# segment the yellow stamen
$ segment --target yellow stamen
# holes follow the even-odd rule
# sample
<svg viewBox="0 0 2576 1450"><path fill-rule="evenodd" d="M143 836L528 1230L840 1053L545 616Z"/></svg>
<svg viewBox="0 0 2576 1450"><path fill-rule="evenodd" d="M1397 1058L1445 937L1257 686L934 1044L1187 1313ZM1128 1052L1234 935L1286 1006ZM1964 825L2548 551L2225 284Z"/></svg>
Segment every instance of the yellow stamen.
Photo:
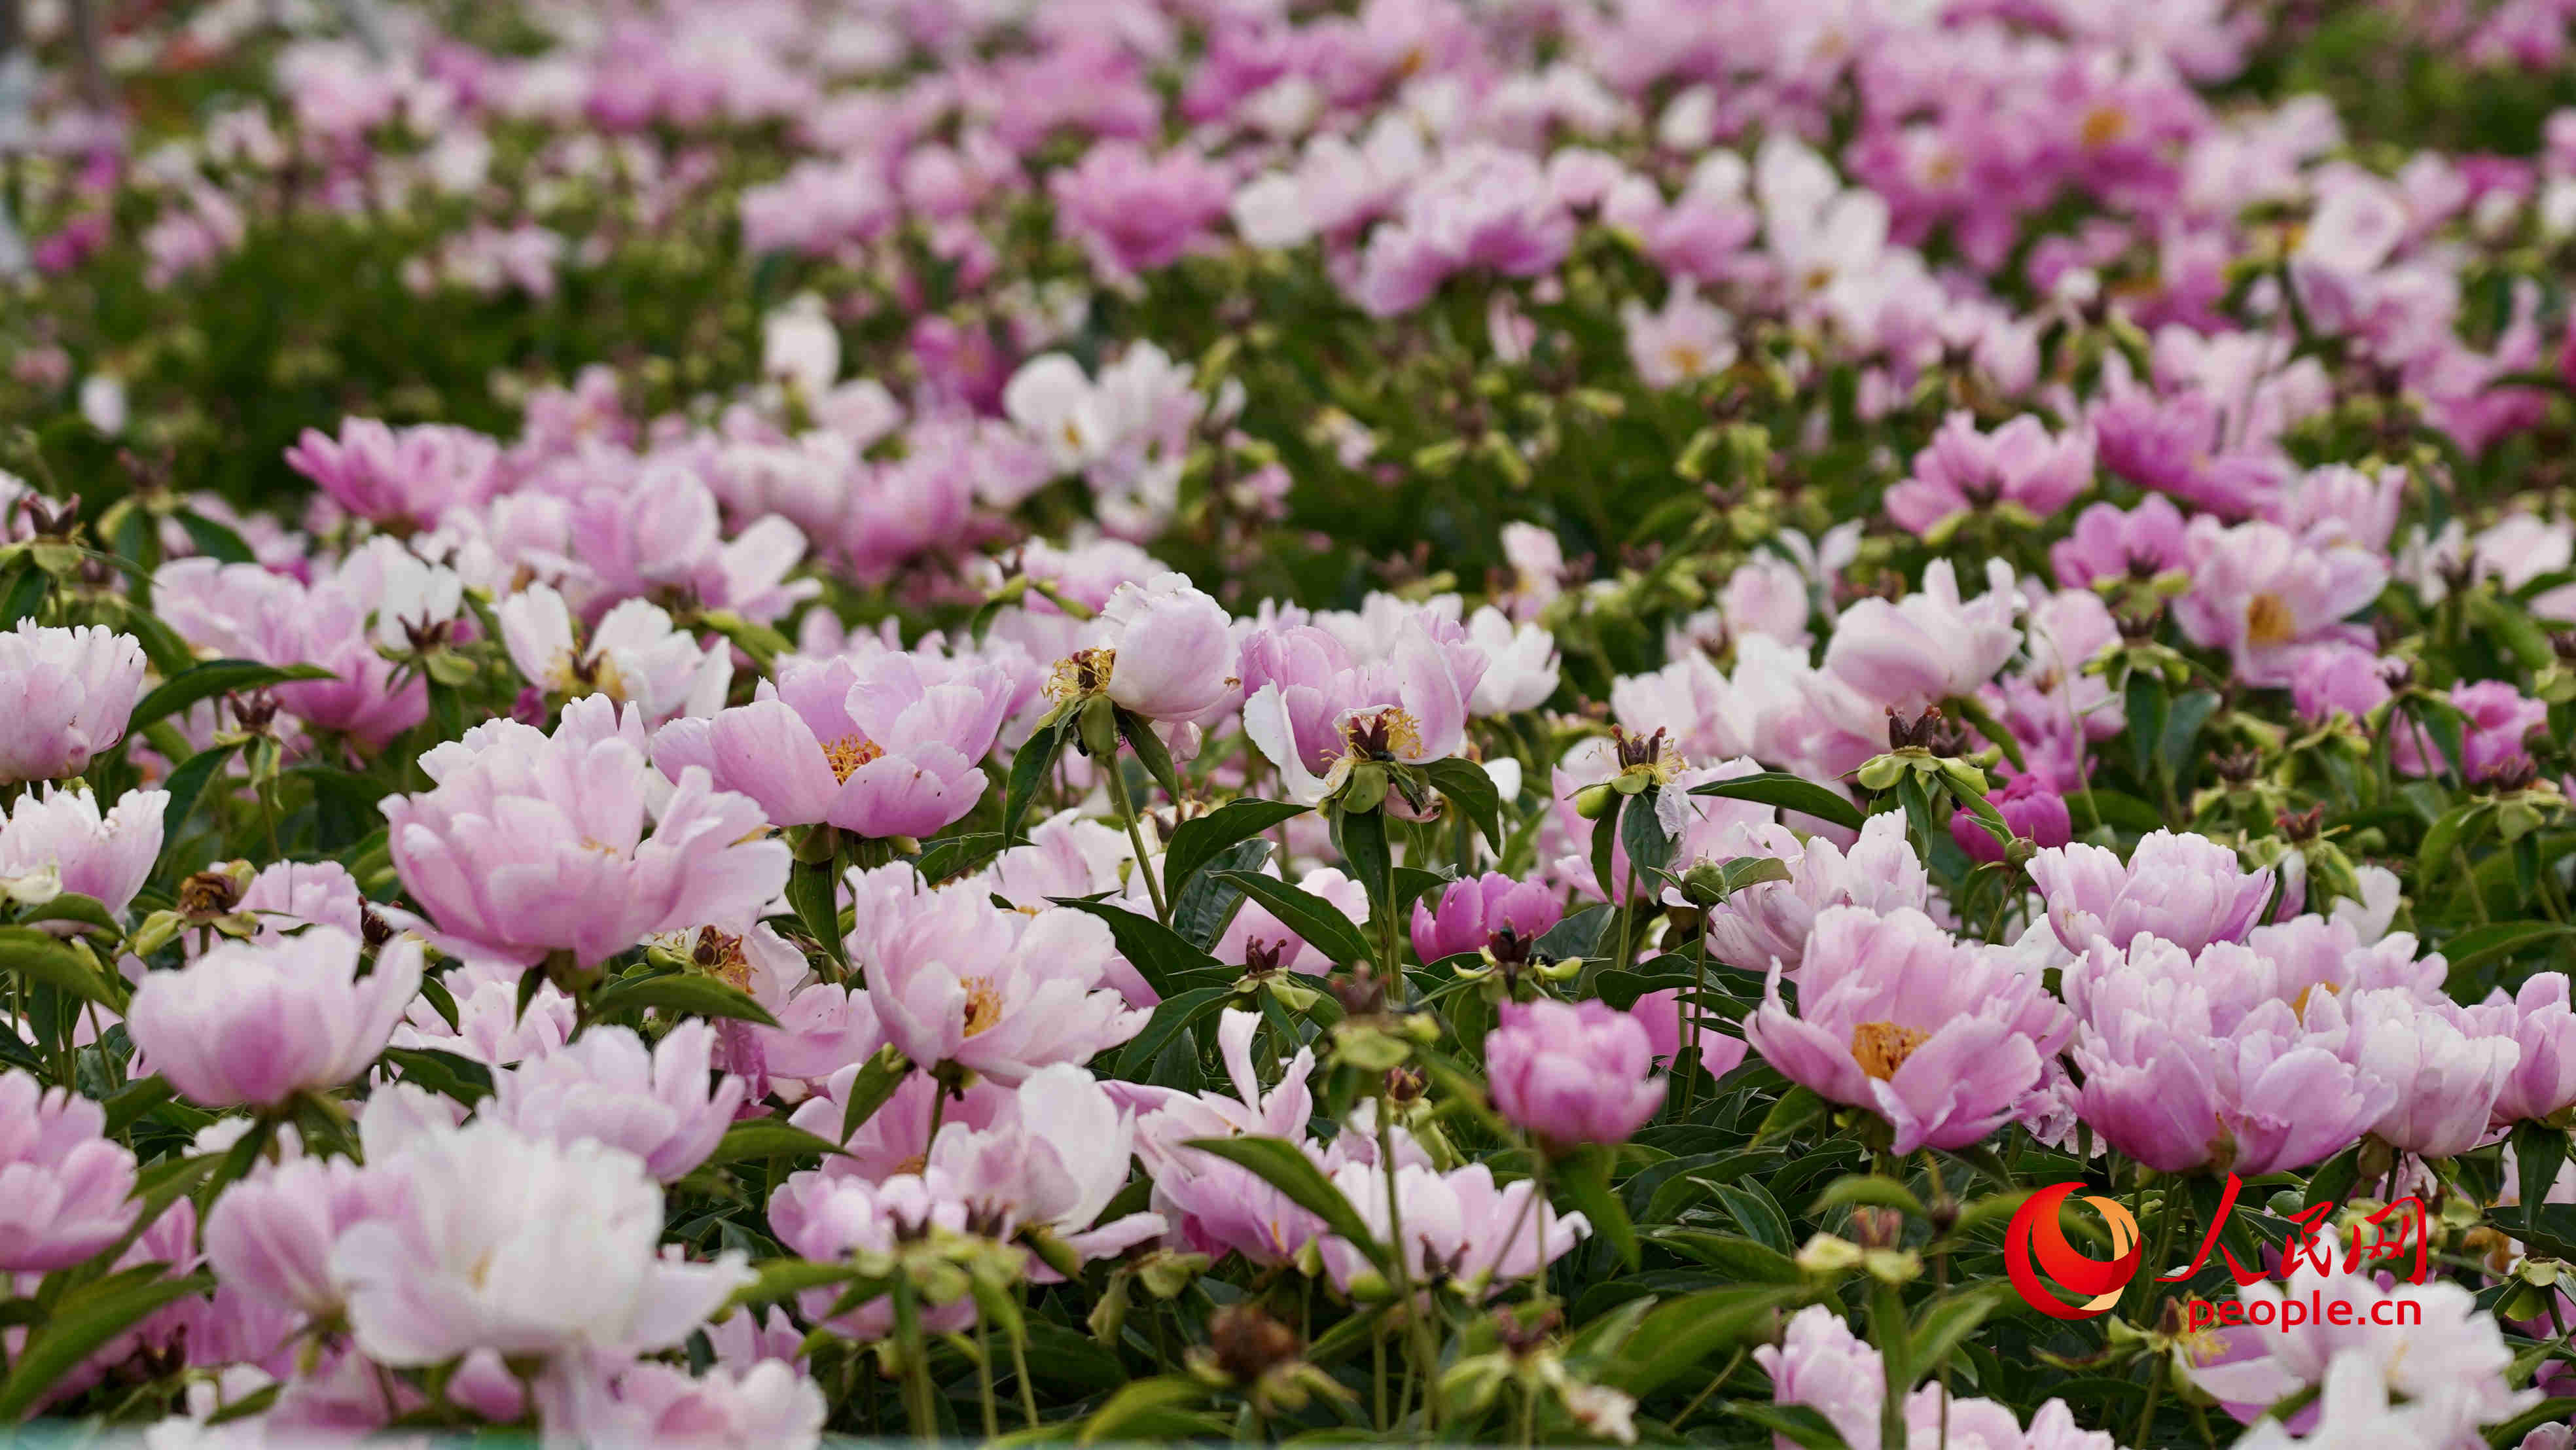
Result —
<svg viewBox="0 0 2576 1450"><path fill-rule="evenodd" d="M2083 145L2089 148L2097 148L2120 140L2129 133L2131 119L2121 107L2105 102L2089 110L2080 125L2079 137Z"/></svg>
<svg viewBox="0 0 2576 1450"><path fill-rule="evenodd" d="M824 746L825 757L838 783L844 783L861 767L884 756L884 749L862 735L854 733L838 738Z"/></svg>
<svg viewBox="0 0 2576 1450"><path fill-rule="evenodd" d="M2246 607L2246 624L2248 643L2259 646L2273 646L2287 643L2296 637L2297 629L2295 617L2289 605L2277 593L2266 592L2256 595Z"/></svg>
<svg viewBox="0 0 2576 1450"><path fill-rule="evenodd" d="M1857 1025L1852 1034L1852 1051L1858 1064L1867 1076L1882 1081L1890 1080L1918 1048L1928 1041L1931 1034L1921 1029L1905 1027L1885 1020Z"/></svg>
<svg viewBox="0 0 2576 1450"><path fill-rule="evenodd" d="M986 976L965 977L964 984L967 990L967 999L964 1009L964 1036L971 1039L997 1025L1003 1009L1001 995Z"/></svg>
<svg viewBox="0 0 2576 1450"><path fill-rule="evenodd" d="M1047 699L1058 701L1082 699L1104 691L1114 674L1116 651L1110 648L1083 649L1056 662L1042 690Z"/></svg>

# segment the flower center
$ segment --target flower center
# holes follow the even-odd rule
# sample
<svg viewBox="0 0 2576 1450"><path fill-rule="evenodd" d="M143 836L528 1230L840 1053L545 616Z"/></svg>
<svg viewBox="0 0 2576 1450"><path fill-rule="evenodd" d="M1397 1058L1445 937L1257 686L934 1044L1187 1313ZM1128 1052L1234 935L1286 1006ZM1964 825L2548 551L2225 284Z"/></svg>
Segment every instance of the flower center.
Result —
<svg viewBox="0 0 2576 1450"><path fill-rule="evenodd" d="M1686 377L1697 377L1706 367L1706 355L1697 347L1687 344L1672 344L1666 348L1666 360L1674 371Z"/></svg>
<svg viewBox="0 0 2576 1450"><path fill-rule="evenodd" d="M906 1174L918 1175L925 1171L927 1165L926 1154L913 1154L903 1159L893 1166L889 1176L898 1176Z"/></svg>
<svg viewBox="0 0 2576 1450"><path fill-rule="evenodd" d="M750 969L740 937L722 933L710 924L701 929L691 952L692 962L701 969L741 990L749 991Z"/></svg>
<svg viewBox="0 0 2576 1450"><path fill-rule="evenodd" d="M2089 148L2098 148L2121 140L2129 132L2130 120L2124 109L2104 102L2088 111L2081 124L2079 134L2082 144Z"/></svg>
<svg viewBox="0 0 2576 1450"><path fill-rule="evenodd" d="M2339 988L2333 982L2317 982L2303 988L2289 1001L2294 1013L2304 1025L2306 1010L2313 995L2320 990L2330 996L2338 994Z"/></svg>
<svg viewBox="0 0 2576 1450"><path fill-rule="evenodd" d="M604 695L619 704L628 703L621 672L612 657L604 651L595 651L586 655L577 649L562 658L548 681L556 693L575 698L594 693Z"/></svg>
<svg viewBox="0 0 2576 1450"><path fill-rule="evenodd" d="M1921 1029L1904 1027L1889 1021L1861 1023L1853 1030L1852 1051L1858 1065L1867 1076L1882 1081L1890 1080L1918 1048L1928 1041L1931 1034Z"/></svg>
<svg viewBox="0 0 2576 1450"><path fill-rule="evenodd" d="M1044 687L1045 697L1058 701L1083 699L1105 690L1113 675L1116 653L1111 647L1080 650L1056 662Z"/></svg>
<svg viewBox="0 0 2576 1450"><path fill-rule="evenodd" d="M965 1038L974 1038L997 1024L1003 1010L1001 994L987 977L979 975L964 978L963 983L968 992L963 1012Z"/></svg>
<svg viewBox="0 0 2576 1450"><path fill-rule="evenodd" d="M1350 756L1362 760L1398 760L1421 755L1423 747L1420 725L1409 712L1399 707L1389 707L1367 717L1351 720L1344 730Z"/></svg>
<svg viewBox="0 0 2576 1450"><path fill-rule="evenodd" d="M2268 591L2256 595L2248 604L2246 610L2246 625L2248 642L2258 646L2272 646L2288 643L2296 637L2297 629L2295 617L2288 603L2277 594Z"/></svg>
<svg viewBox="0 0 2576 1450"><path fill-rule="evenodd" d="M884 749L862 735L855 733L838 738L824 746L826 760L838 783L844 783L861 767L884 756Z"/></svg>

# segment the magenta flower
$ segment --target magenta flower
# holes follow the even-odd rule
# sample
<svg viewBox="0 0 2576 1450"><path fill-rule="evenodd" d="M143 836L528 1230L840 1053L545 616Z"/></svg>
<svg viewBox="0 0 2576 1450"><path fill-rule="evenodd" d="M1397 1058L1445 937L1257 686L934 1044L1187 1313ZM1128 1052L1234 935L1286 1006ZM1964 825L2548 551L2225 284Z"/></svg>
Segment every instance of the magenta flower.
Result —
<svg viewBox="0 0 2576 1450"><path fill-rule="evenodd" d="M1350 292L1371 316L1390 317L1419 308L1451 276L1471 270L1487 270L1523 279L1552 273L1571 251L1577 231L1574 215L1552 191L1541 163L1526 153L1486 144L1455 147L1405 194L1397 219L1378 228L1370 237Z"/></svg>
<svg viewBox="0 0 2576 1450"><path fill-rule="evenodd" d="M1155 157L1133 142L1114 140L1095 145L1076 166L1057 172L1048 183L1062 229L1082 242L1102 270L1113 275L1129 275L1166 267L1208 240L1213 226L1226 215L1233 188L1228 172L1191 150L1176 149Z"/></svg>
<svg viewBox="0 0 2576 1450"><path fill-rule="evenodd" d="M1434 906L1417 899L1412 912L1411 939L1417 955L1425 964L1458 954L1481 952L1493 938L1507 931L1525 943L1540 936L1556 925L1565 912L1557 894L1538 881L1521 881L1497 872L1454 882L1440 891Z"/></svg>
<svg viewBox="0 0 2576 1450"><path fill-rule="evenodd" d="M1873 704L1915 713L1949 698L1974 694L2009 661L2023 638L2014 621L2020 603L2007 565L1990 560L1987 591L1972 603L1963 602L1952 563L1944 558L1925 567L1922 589L1893 603L1875 596L1859 600L1841 615L1826 646L1821 669Z"/></svg>
<svg viewBox="0 0 2576 1450"><path fill-rule="evenodd" d="M2027 868L2046 903L2050 922L2067 950L2081 953L2098 939L2120 947L2141 932L2151 933L2195 953L2212 942L2241 940L2254 926L2272 891L2272 870L2244 871L2232 850L2201 836L2160 830L2143 837L2126 864L2110 849L2076 842L2039 852Z"/></svg>
<svg viewBox="0 0 2576 1450"><path fill-rule="evenodd" d="M223 1285L300 1315L324 1318L341 1312L347 1288L330 1271L330 1249L340 1234L361 1221L389 1216L401 1210L401 1180L342 1158L292 1157L257 1171L225 1189L206 1216L203 1237L207 1258Z"/></svg>
<svg viewBox="0 0 2576 1450"><path fill-rule="evenodd" d="M2042 1081L2043 1068L2072 1032L2072 1020L2009 950L1963 945L1917 910L1903 909L1882 915L1850 906L1819 913L1808 945L1794 1015L1780 997L1781 966L1771 969L1765 1002L1745 1025L1751 1047L1782 1073L1830 1100L1869 1109L1889 1121L1900 1157L1924 1145L1947 1149L1972 1145L2006 1121Z"/></svg>
<svg viewBox="0 0 2576 1450"><path fill-rule="evenodd" d="M745 1082L728 1073L710 1085L710 1064L716 1038L715 1028L704 1020L682 1022L649 1050L631 1029L595 1027L574 1042L514 1069L494 1073L494 1099L481 1116L507 1122L529 1136L566 1144L593 1139L636 1154L659 1182L672 1183L707 1159L745 1098Z"/></svg>
<svg viewBox="0 0 2576 1450"><path fill-rule="evenodd" d="M81 1263L115 1243L131 1227L139 1206L132 1197L137 1175L136 1158L123 1146L104 1137L105 1112L97 1102L46 1087L30 1073L0 1070L0 1273L44 1273Z"/></svg>
<svg viewBox="0 0 2576 1450"><path fill-rule="evenodd" d="M96 898L112 915L122 915L150 874L162 848L168 792L159 790L129 792L103 815L89 789L65 790L51 786L21 795L0 826L0 880L56 873L62 890Z"/></svg>
<svg viewBox="0 0 2576 1450"><path fill-rule="evenodd" d="M1547 1000L1525 1004L1506 1002L1500 1009L1498 1025L1483 1039L1492 1102L1504 1119L1536 1138L1548 1151L1560 1154L1583 1144L1623 1142L1654 1116L1665 1098L1664 1084L1652 1076L1653 1047L1647 1029L1634 1017L1597 1000L1570 1003Z"/></svg>
<svg viewBox="0 0 2576 1450"><path fill-rule="evenodd" d="M1279 772L1283 796L1301 803L1316 804L1339 789L1366 749L1405 763L1421 763L1455 754L1463 743L1468 701L1486 669L1484 654L1466 641L1463 628L1450 621L1441 638L1418 616L1401 624L1388 657L1363 663L1331 633L1313 625L1261 631L1245 641L1241 667L1247 692L1243 721L1248 735Z"/></svg>
<svg viewBox="0 0 2576 1450"><path fill-rule="evenodd" d="M2213 517L2195 519L2186 536L2193 588L2174 602L2174 619L2195 645L2227 651L2242 682L2268 687L2290 684L2299 647L2344 638L2364 642L2369 634L2341 622L2376 598L2390 576L2385 557L2350 545L2311 546L2274 523L2255 522L2225 528Z"/></svg>
<svg viewBox="0 0 2576 1450"><path fill-rule="evenodd" d="M80 775L92 756L119 743L142 686L146 663L139 640L99 626L47 628L23 618L12 631L0 634L0 716L9 722L0 736L0 785Z"/></svg>
<svg viewBox="0 0 2576 1450"><path fill-rule="evenodd" d="M423 950L418 939L400 937L379 949L372 973L359 977L359 940L333 928L319 927L263 943L232 943L216 947L179 970L148 973L130 1003L127 1022L139 1055L185 1097L204 1106L276 1106L299 1092L331 1090L364 1072L381 1052L420 985Z"/></svg>
<svg viewBox="0 0 2576 1450"><path fill-rule="evenodd" d="M704 769L683 769L673 785L646 762L640 721L596 696L570 703L553 737L510 721L490 721L422 757L435 789L384 800L389 849L406 890L435 926L437 938L463 952L532 965L557 950L591 966L660 932L714 925L736 935L783 889L791 862L783 842L754 838L766 824L755 800L714 788Z"/></svg>
<svg viewBox="0 0 2576 1450"><path fill-rule="evenodd" d="M1230 616L1213 598L1191 586L1185 575L1164 572L1144 584L1122 583L1103 606L1097 622L1098 645L1073 659L1090 664L1095 676L1105 676L1103 691L1118 706L1151 720L1185 722L1221 709L1241 697Z"/></svg>
<svg viewBox="0 0 2576 1450"><path fill-rule="evenodd" d="M1979 432L1969 412L1952 413L1926 449L1916 455L1911 475L1888 490L1884 504L1890 518L1900 526L1937 543L1962 518L1980 509L2010 509L2030 524L2053 516L2083 492L2092 482L2093 440L2080 428L2054 438L2033 415L2019 415L1990 434Z"/></svg>
<svg viewBox="0 0 2576 1450"><path fill-rule="evenodd" d="M311 480L351 515L379 524L424 529L434 527L449 508L479 506L499 484L499 446L489 438L458 426L426 424L396 430L372 418L344 418L337 440L309 427L285 454L287 465Z"/></svg>
<svg viewBox="0 0 2576 1450"><path fill-rule="evenodd" d="M899 863L873 871L852 872L858 923L849 941L851 961L866 972L869 995L887 1039L923 1068L950 1063L1014 1085L1042 1066L1062 1062L1079 1064L1137 1034L1150 1014L1132 1008L1105 982L1117 949L1106 924L1084 913L1055 907L1030 915L993 906L980 890L925 890L911 865Z"/></svg>
<svg viewBox="0 0 2576 1450"><path fill-rule="evenodd" d="M2450 691L2450 701L2466 717L2459 774L2470 782L2483 781L2508 764L2526 758L2526 739L2545 725L2549 708L2544 702L2525 697L2509 682L2498 680L2455 682Z"/></svg>
<svg viewBox="0 0 2576 1450"><path fill-rule="evenodd" d="M2066 845L2071 839L2071 815L2067 802L2056 788L2036 774L2015 774L1988 797L2015 834L2044 848ZM1950 825L1953 840L1974 861L2000 864L2004 859L2004 847L1971 813L1963 809L1954 812Z"/></svg>
<svg viewBox="0 0 2576 1450"><path fill-rule="evenodd" d="M653 743L656 763L675 779L689 769L705 769L718 787L752 798L776 827L824 822L869 837L927 836L963 817L983 794L988 778L975 764L991 749L1012 698L1011 679L1001 665L953 663L917 654L886 652L868 658L783 662L775 682L763 681L752 704L724 710L710 720L683 719L664 727Z"/></svg>
<svg viewBox="0 0 2576 1450"><path fill-rule="evenodd" d="M2486 1036L2510 1036L2518 1044L2519 1056L2494 1105L2493 1120L2498 1125L2549 1118L2576 1103L2576 1012L2571 1012L2569 978L2562 972L2536 973L2509 997L2498 987L2485 1003L2466 1009Z"/></svg>
<svg viewBox="0 0 2576 1450"><path fill-rule="evenodd" d="M2050 546L2050 562L2057 584L2068 589L2086 587L2107 580L2148 577L2186 565L2185 521L2180 510L2166 497L2152 496L2126 512L2109 503L2094 503L2079 514L2070 536Z"/></svg>
<svg viewBox="0 0 2576 1450"><path fill-rule="evenodd" d="M2338 1052L2340 1032L2310 1030L2300 1013L2332 1012L2333 991L2302 994L2298 1006L2274 997L2239 1015L2212 1002L2219 995L2184 951L2170 943L2142 936L2125 951L2097 941L2064 975L2068 998L2079 1004L2083 1020L2070 1056L2084 1076L2076 1098L2076 1113L2112 1146L2156 1170L2179 1173L2203 1168L2251 1175L2306 1167L2357 1141L2398 1100L2395 1090L2362 1072Z"/></svg>

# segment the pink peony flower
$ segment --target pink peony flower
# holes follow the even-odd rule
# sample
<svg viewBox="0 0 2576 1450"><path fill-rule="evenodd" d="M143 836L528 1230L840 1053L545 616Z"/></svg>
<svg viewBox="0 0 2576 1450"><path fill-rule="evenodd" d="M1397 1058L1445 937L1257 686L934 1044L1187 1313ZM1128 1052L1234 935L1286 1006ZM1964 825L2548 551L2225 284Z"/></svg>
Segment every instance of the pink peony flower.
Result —
<svg viewBox="0 0 2576 1450"><path fill-rule="evenodd" d="M1224 608L1178 573L1163 573L1142 584L1123 583L1109 597L1097 618L1096 643L1089 657L1097 672L1106 674L1105 692L1116 705L1154 721L1189 721L1230 704L1241 696L1230 619Z"/></svg>
<svg viewBox="0 0 2576 1450"><path fill-rule="evenodd" d="M1623 1142L1654 1116L1665 1100L1665 1084L1653 1077L1650 1033L1636 1018L1596 1000L1573 1003L1547 1001L1503 1004L1497 1026L1483 1039L1492 1103L1505 1120L1533 1136L1553 1154L1585 1144Z"/></svg>
<svg viewBox="0 0 2576 1450"><path fill-rule="evenodd" d="M745 1098L745 1082L727 1073L710 1085L710 1066L717 1030L705 1020L682 1022L649 1050L633 1031L622 1027L594 1027L576 1041L514 1069L494 1073L494 1098L480 1116L508 1123L529 1136L564 1144L593 1139L638 1155L654 1178L670 1184L700 1165L713 1150Z"/></svg>
<svg viewBox="0 0 2576 1450"><path fill-rule="evenodd" d="M2065 798L2053 786L2035 774L2013 774L1989 798L2015 834L2044 848L2068 845L2072 835L2071 814ZM1963 808L1953 813L1950 825L1953 840L1971 860L2000 864L2004 859L2004 845Z"/></svg>
<svg viewBox="0 0 2576 1450"><path fill-rule="evenodd" d="M140 1056L185 1097L204 1106L278 1106L300 1091L327 1091L361 1074L375 1061L420 985L423 950L419 940L402 936L379 949L372 973L358 977L360 941L335 928L319 927L262 943L234 943L216 947L183 968L147 974L131 1000L126 1021Z"/></svg>
<svg viewBox="0 0 2576 1450"><path fill-rule="evenodd" d="M2041 1083L2044 1063L2062 1047L2074 1025L2065 1010L2043 992L2038 976L2006 949L1963 945L1916 910L1902 909L1882 915L1853 907L1834 907L1817 915L1799 982L1799 1008L1793 1015L1780 997L1781 966L1773 965L1764 1003L1746 1023L1747 1040L1773 1067L1828 1099L1877 1112L1895 1129L1894 1149L1900 1156L1926 1145L1948 1149L1973 1144L2007 1120Z"/></svg>
<svg viewBox="0 0 2576 1450"><path fill-rule="evenodd" d="M1892 521L1922 537L1933 538L1973 511L2003 507L2014 508L2033 522L2053 517L2092 484L2093 442L2081 428L2054 438L2033 415L2019 415L1989 435L1976 429L1973 415L1963 411L1951 414L1928 447L1916 456L1911 475L1887 491L1885 506Z"/></svg>
<svg viewBox="0 0 2576 1450"><path fill-rule="evenodd" d="M2097 939L2118 946L2146 931L2195 953L2211 942L2240 940L2254 927L2272 892L2272 870L2244 871L2232 850L2201 836L2160 830L2143 837L2126 864L2110 849L2076 842L2038 852L2027 869L2046 903L2050 922L2067 950L2082 953Z"/></svg>
<svg viewBox="0 0 2576 1450"><path fill-rule="evenodd" d="M311 480L351 515L379 524L425 529L435 527L449 508L477 506L491 496L500 480L498 444L481 434L449 425L423 424L397 430L373 418L343 418L337 440L309 427L285 454L287 465Z"/></svg>
<svg viewBox="0 0 2576 1450"><path fill-rule="evenodd" d="M1534 1277L1590 1234L1590 1223L1581 1213L1558 1214L1550 1204L1531 1202L1537 1186L1526 1178L1498 1189L1486 1164L1476 1163L1444 1174L1425 1165L1404 1164L1397 1171L1393 1197L1404 1224L1403 1253L1416 1286L1446 1283L1473 1302L1502 1291L1513 1281ZM1374 1163L1351 1162L1333 1174L1333 1182L1375 1237L1384 1242L1392 1229L1388 1176ZM1347 1293L1356 1280L1375 1273L1359 1250L1336 1236L1319 1240L1325 1270L1336 1287Z"/></svg>
<svg viewBox="0 0 2576 1450"><path fill-rule="evenodd" d="M1842 613L1827 643L1821 668L1870 702L1911 714L1950 698L1974 694L2008 662L2023 639L2014 622L2019 603L2008 566L1990 560L1987 592L1970 605L1962 600L1952 565L1944 558L1925 567L1922 590L1893 603L1873 596L1858 601Z"/></svg>
<svg viewBox="0 0 2576 1450"><path fill-rule="evenodd" d="M783 889L791 862L783 842L753 838L766 823L750 798L714 789L703 769L684 769L673 784L647 764L638 715L591 696L571 703L552 737L512 721L492 720L421 757L435 789L384 800L392 859L410 897L421 905L439 940L465 952L533 966L555 950L591 966L658 933L713 924L736 935Z"/></svg>
<svg viewBox="0 0 2576 1450"><path fill-rule="evenodd" d="M205 1219L203 1247L222 1285L298 1315L321 1319L338 1314L345 1306L348 1287L331 1273L330 1252L339 1235L358 1223L401 1212L401 1179L349 1160L297 1156L259 1168L220 1194Z"/></svg>
<svg viewBox="0 0 2576 1450"><path fill-rule="evenodd" d="M85 787L72 791L50 786L21 795L0 826L0 879L57 874L62 890L96 898L113 915L122 916L149 875L162 847L168 792L157 790L129 792L102 816L94 795Z"/></svg>
<svg viewBox="0 0 2576 1450"><path fill-rule="evenodd" d="M2180 510L2163 496L2152 496L2126 512L2109 503L2095 503L2081 512L2069 537L2050 546L2050 562L2057 584L2069 588L2089 587L2126 578L2149 577L2187 564L2186 525Z"/></svg>
<svg viewBox="0 0 2576 1450"><path fill-rule="evenodd" d="M1011 679L1000 665L954 663L929 656L888 651L866 659L782 663L775 682L762 681L751 704L724 710L710 720L677 720L656 735L654 758L667 775L703 768L720 789L739 792L758 803L771 824L782 827L823 822L866 837L927 836L965 816L984 792L988 779L975 763L991 750L1012 697Z"/></svg>
<svg viewBox="0 0 2576 1450"><path fill-rule="evenodd" d="M92 756L118 744L141 689L146 664L141 645L133 636L115 633L104 627L48 628L22 618L14 629L0 635L0 718L10 722L0 737L0 785L80 775Z"/></svg>
<svg viewBox="0 0 2576 1450"><path fill-rule="evenodd" d="M1095 145L1079 163L1050 177L1049 192L1057 207L1061 228L1082 242L1103 272L1125 276L1166 267L1205 242L1213 225L1227 214L1233 184L1224 169L1190 150L1178 149L1154 156L1133 142L1114 140Z"/></svg>
<svg viewBox="0 0 2576 1450"><path fill-rule="evenodd" d="M2499 987L2484 1003L2467 1010L2487 1036L2512 1036L2519 1048L2519 1055L2494 1104L2493 1119L2497 1125L2547 1118L2576 1103L2576 1012L2571 1012L2569 980L2563 972L2542 972L2529 977L2510 997Z"/></svg>
<svg viewBox="0 0 2576 1450"><path fill-rule="evenodd" d="M30 1073L0 1070L0 1273L44 1273L81 1263L116 1243L132 1225L139 1205L132 1198L137 1176L135 1156L122 1145L104 1137L105 1113L100 1104L59 1089L47 1089Z"/></svg>
<svg viewBox="0 0 2576 1450"><path fill-rule="evenodd" d="M2274 523L2254 522L2225 528L2212 516L2194 519L2186 537L2193 588L2174 602L2174 617L2187 637L2198 646L2228 651L2239 679L2251 685L2290 685L2300 647L2354 635L2341 621L2375 599L2390 576L2385 557L2350 545L2311 546Z"/></svg>
<svg viewBox="0 0 2576 1450"><path fill-rule="evenodd" d="M1539 882L1517 880L1496 871L1458 881L1443 888L1434 899L1417 899L1411 916L1411 939L1418 957L1426 964L1454 955L1481 952L1493 938L1507 931L1523 942L1534 940L1556 925L1565 913L1558 895Z"/></svg>

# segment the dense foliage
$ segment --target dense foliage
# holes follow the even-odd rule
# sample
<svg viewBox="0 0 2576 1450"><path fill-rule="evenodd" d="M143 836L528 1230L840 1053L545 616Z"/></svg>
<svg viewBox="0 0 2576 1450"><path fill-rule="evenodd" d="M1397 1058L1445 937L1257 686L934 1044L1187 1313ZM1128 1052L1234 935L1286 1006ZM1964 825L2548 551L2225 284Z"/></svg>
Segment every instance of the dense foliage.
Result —
<svg viewBox="0 0 2576 1450"><path fill-rule="evenodd" d="M2073 0L664 0L657 4L112 4L29 7L0 104L0 1419L84 1417L187 1446L517 1425L567 1442L798 1445L827 1434L2006 1447L2568 1444L2576 1396L2576 1020L2575 781L2576 72L2565 0L2333 6Z"/></svg>

